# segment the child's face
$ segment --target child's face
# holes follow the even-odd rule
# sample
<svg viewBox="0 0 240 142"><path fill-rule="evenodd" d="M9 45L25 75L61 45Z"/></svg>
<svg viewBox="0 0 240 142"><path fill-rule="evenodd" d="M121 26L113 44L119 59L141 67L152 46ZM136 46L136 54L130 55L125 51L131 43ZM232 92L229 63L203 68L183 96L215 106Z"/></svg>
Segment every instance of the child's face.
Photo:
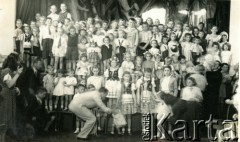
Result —
<svg viewBox="0 0 240 142"><path fill-rule="evenodd" d="M136 17L136 22L139 26L141 24L142 20L139 16L137 19Z"/></svg>
<svg viewBox="0 0 240 142"><path fill-rule="evenodd" d="M223 41L227 41L228 39L226 35L223 35L222 38Z"/></svg>
<svg viewBox="0 0 240 142"><path fill-rule="evenodd" d="M88 24L93 24L93 18L88 18L87 21Z"/></svg>
<svg viewBox="0 0 240 142"><path fill-rule="evenodd" d="M152 25L153 22L151 18L149 18L145 21L150 25Z"/></svg>
<svg viewBox="0 0 240 142"><path fill-rule="evenodd" d="M57 7L55 6L51 6L50 11L51 13L55 14L57 11Z"/></svg>
<svg viewBox="0 0 240 142"><path fill-rule="evenodd" d="M29 34L30 32L30 27L25 27L24 29L25 33Z"/></svg>
<svg viewBox="0 0 240 142"><path fill-rule="evenodd" d="M182 26L179 24L177 24L176 27L177 30L180 31L182 30Z"/></svg>
<svg viewBox="0 0 240 142"><path fill-rule="evenodd" d="M148 25L147 24L143 24L142 26L142 30L145 31L149 30L148 29Z"/></svg>
<svg viewBox="0 0 240 142"><path fill-rule="evenodd" d="M159 25L160 23L160 22L157 18L154 22L155 25Z"/></svg>
<svg viewBox="0 0 240 142"><path fill-rule="evenodd" d="M117 61L111 61L111 67L116 67L117 65Z"/></svg>
<svg viewBox="0 0 240 142"><path fill-rule="evenodd" d="M82 61L86 61L88 59L84 56L82 56L81 59Z"/></svg>
<svg viewBox="0 0 240 142"><path fill-rule="evenodd" d="M158 28L160 32L163 32L164 30L164 26L163 25L159 25Z"/></svg>
<svg viewBox="0 0 240 142"><path fill-rule="evenodd" d="M159 32L158 28L155 26L152 28L153 33L154 32L155 33Z"/></svg>
<svg viewBox="0 0 240 142"><path fill-rule="evenodd" d="M54 72L54 69L53 68L49 68L48 71L48 72L51 76Z"/></svg>
<svg viewBox="0 0 240 142"><path fill-rule="evenodd" d="M131 75L129 74L124 74L123 78L125 82L126 81L129 82L131 77Z"/></svg>
<svg viewBox="0 0 240 142"><path fill-rule="evenodd" d="M165 61L166 65L171 65L172 61L171 59L166 59Z"/></svg>
<svg viewBox="0 0 240 142"><path fill-rule="evenodd" d="M65 25L69 25L70 23L71 22L67 19L65 19L64 22Z"/></svg>
<svg viewBox="0 0 240 142"><path fill-rule="evenodd" d="M186 41L190 42L191 40L191 36L187 35L189 36L186 36L185 40L186 38Z"/></svg>
<svg viewBox="0 0 240 142"><path fill-rule="evenodd" d="M183 64L186 63L186 59L183 59L183 58L179 61Z"/></svg>
<svg viewBox="0 0 240 142"><path fill-rule="evenodd" d="M227 51L229 49L228 45L225 44L223 47L223 50Z"/></svg>
<svg viewBox="0 0 240 142"><path fill-rule="evenodd" d="M214 26L211 30L211 32L216 34L218 30L218 28Z"/></svg>
<svg viewBox="0 0 240 142"><path fill-rule="evenodd" d="M140 58L136 58L136 64L141 65L142 63L142 59Z"/></svg>
<svg viewBox="0 0 240 142"><path fill-rule="evenodd" d="M198 35L199 31L196 27L193 32L194 32L195 35Z"/></svg>
<svg viewBox="0 0 240 142"><path fill-rule="evenodd" d="M87 35L87 32L85 30L81 30L80 35L83 36Z"/></svg>
<svg viewBox="0 0 240 142"><path fill-rule="evenodd" d="M151 60L151 55L149 54L146 55L146 59L147 61Z"/></svg>
<svg viewBox="0 0 240 142"><path fill-rule="evenodd" d="M123 31L119 31L118 35L119 35L120 38L124 38L125 34Z"/></svg>
<svg viewBox="0 0 240 142"><path fill-rule="evenodd" d="M82 38L81 41L82 44L86 44L87 43L87 39L86 38Z"/></svg>
<svg viewBox="0 0 240 142"><path fill-rule="evenodd" d="M61 35L63 34L63 29L62 28L58 28L58 34Z"/></svg>
<svg viewBox="0 0 240 142"><path fill-rule="evenodd" d="M161 58L161 56L156 56L155 59L157 62L160 62Z"/></svg>
<svg viewBox="0 0 240 142"><path fill-rule="evenodd" d="M151 42L151 46L153 47L157 47L158 45L156 41L155 40Z"/></svg>
<svg viewBox="0 0 240 142"><path fill-rule="evenodd" d="M120 20L118 24L120 26L125 25L125 21L124 20Z"/></svg>
<svg viewBox="0 0 240 142"><path fill-rule="evenodd" d="M168 35L172 33L172 31L169 27L166 32Z"/></svg>
<svg viewBox="0 0 240 142"><path fill-rule="evenodd" d="M42 101L46 96L46 92L41 92L43 93L38 93L37 95Z"/></svg>
<svg viewBox="0 0 240 142"><path fill-rule="evenodd" d="M178 62L178 58L179 57L175 56L173 57L172 58L172 59L174 63Z"/></svg>
<svg viewBox="0 0 240 142"><path fill-rule="evenodd" d="M46 21L46 25L49 26L52 24L52 20L51 19L47 19Z"/></svg>
<svg viewBox="0 0 240 142"><path fill-rule="evenodd" d="M31 22L30 26L31 28L32 29L36 27L36 22Z"/></svg>
<svg viewBox="0 0 240 142"><path fill-rule="evenodd" d="M58 26L58 21L56 20L54 21L53 22L53 26L56 27Z"/></svg>
<svg viewBox="0 0 240 142"><path fill-rule="evenodd" d="M131 28L133 28L135 24L135 22L131 20L128 22L128 26Z"/></svg>
<svg viewBox="0 0 240 142"><path fill-rule="evenodd" d="M107 29L108 28L108 24L104 22L102 25L103 30L104 29Z"/></svg>
<svg viewBox="0 0 240 142"><path fill-rule="evenodd" d="M101 24L97 23L96 25L95 23L95 27L99 29L101 28Z"/></svg>
<svg viewBox="0 0 240 142"><path fill-rule="evenodd" d="M195 44L199 44L200 43L200 39L197 39L197 37L194 41Z"/></svg>
<svg viewBox="0 0 240 142"><path fill-rule="evenodd" d="M95 47L97 45L93 42L91 42L90 45L91 47Z"/></svg>
<svg viewBox="0 0 240 142"><path fill-rule="evenodd" d="M171 34L171 41L175 41L176 39L176 35L175 34Z"/></svg>
<svg viewBox="0 0 240 142"><path fill-rule="evenodd" d="M36 21L39 21L41 16L38 12L35 16Z"/></svg>
<svg viewBox="0 0 240 142"><path fill-rule="evenodd" d="M99 72L99 69L97 68L93 68L92 71L94 76L98 76Z"/></svg>
<svg viewBox="0 0 240 142"><path fill-rule="evenodd" d="M19 28L23 27L22 26L22 22L21 21L17 21L16 23L16 27Z"/></svg>
<svg viewBox="0 0 240 142"><path fill-rule="evenodd" d="M171 72L172 71L168 68L164 68L164 74L165 76L169 76Z"/></svg>
<svg viewBox="0 0 240 142"><path fill-rule="evenodd" d="M163 38L163 43L166 44L168 43L168 38Z"/></svg>
<svg viewBox="0 0 240 142"><path fill-rule="evenodd" d="M39 21L41 24L45 24L45 20L47 25L47 21L50 22L48 20L51 20L49 19L46 21L46 20L45 17L40 17Z"/></svg>
<svg viewBox="0 0 240 142"><path fill-rule="evenodd" d="M38 31L35 27L32 31L34 35L38 34Z"/></svg>
<svg viewBox="0 0 240 142"><path fill-rule="evenodd" d="M112 24L112 28L115 29L117 29L118 25L118 23L117 22L113 22Z"/></svg>
<svg viewBox="0 0 240 142"><path fill-rule="evenodd" d="M69 31L71 35L75 35L76 33L75 29L70 29L70 31Z"/></svg>
<svg viewBox="0 0 240 142"><path fill-rule="evenodd" d="M84 91L84 87L80 86L81 87L78 87L77 91L78 89L78 93L83 93Z"/></svg>
<svg viewBox="0 0 240 142"><path fill-rule="evenodd" d="M200 31L198 35L201 39L202 38L204 37L204 32Z"/></svg>
<svg viewBox="0 0 240 142"><path fill-rule="evenodd" d="M115 38L118 38L118 31L114 31L113 34Z"/></svg>
<svg viewBox="0 0 240 142"><path fill-rule="evenodd" d="M144 75L146 78L151 78L151 73L149 72L145 72Z"/></svg>
<svg viewBox="0 0 240 142"><path fill-rule="evenodd" d="M192 87L193 86L193 82L190 80L188 78L186 83L188 87Z"/></svg>
<svg viewBox="0 0 240 142"><path fill-rule="evenodd" d="M62 12L63 11L66 11L67 9L66 5L65 4L61 4L60 8Z"/></svg>

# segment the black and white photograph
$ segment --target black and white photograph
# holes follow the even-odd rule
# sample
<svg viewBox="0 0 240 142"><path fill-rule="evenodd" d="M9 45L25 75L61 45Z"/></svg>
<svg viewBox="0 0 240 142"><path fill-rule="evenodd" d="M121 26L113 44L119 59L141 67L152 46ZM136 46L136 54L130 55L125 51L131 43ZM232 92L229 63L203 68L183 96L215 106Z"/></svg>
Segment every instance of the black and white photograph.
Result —
<svg viewBox="0 0 240 142"><path fill-rule="evenodd" d="M238 112L240 108L239 65L240 16L239 12L240 0L0 0L0 138L0 142L123 142L143 142L147 141L158 142L185 141L214 142L239 142L239 131Z"/></svg>

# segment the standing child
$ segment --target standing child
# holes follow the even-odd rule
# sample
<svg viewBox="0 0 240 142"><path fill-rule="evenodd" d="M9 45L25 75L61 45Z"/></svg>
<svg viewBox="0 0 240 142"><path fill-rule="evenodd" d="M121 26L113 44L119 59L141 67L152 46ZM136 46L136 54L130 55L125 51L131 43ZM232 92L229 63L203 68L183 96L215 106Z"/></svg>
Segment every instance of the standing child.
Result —
<svg viewBox="0 0 240 142"><path fill-rule="evenodd" d="M121 92L121 85L120 80L122 77L122 71L120 67L119 69L118 63L118 59L115 57L113 57L110 61L110 66L104 73L105 79L106 81L105 86L108 91L109 91L107 97L109 99L108 101L108 105L111 109L112 108L114 104L115 105L119 96Z"/></svg>
<svg viewBox="0 0 240 142"><path fill-rule="evenodd" d="M78 41L78 53L79 57L77 58L80 58L82 54L87 54L87 38L84 36L79 36Z"/></svg>
<svg viewBox="0 0 240 142"><path fill-rule="evenodd" d="M89 62L87 60L87 56L86 54L82 54L82 56L78 59L80 59L77 63L76 71L75 73L78 77L78 81L83 80L85 80L87 75L89 74Z"/></svg>
<svg viewBox="0 0 240 142"><path fill-rule="evenodd" d="M176 34L174 33L172 33L170 37L170 41L168 42L169 52L169 57L173 56L171 55L175 55L179 56L180 55L179 44L177 40L176 42Z"/></svg>
<svg viewBox="0 0 240 142"><path fill-rule="evenodd" d="M128 53L126 53L125 56L125 61L123 61L121 67L123 71L123 72L127 71L131 73L132 73L133 69L134 69L134 65L132 61L131 60L131 55Z"/></svg>
<svg viewBox="0 0 240 142"><path fill-rule="evenodd" d="M139 32L139 44L137 50L137 55L139 56L143 56L143 53L149 50L150 48L150 46L149 46L152 36L152 35L151 31L150 31L147 23L145 22L143 23L142 24L142 31Z"/></svg>
<svg viewBox="0 0 240 142"><path fill-rule="evenodd" d="M77 80L74 76L74 70L69 70L68 75L65 79L64 86L65 102L65 109L63 110L68 110L68 106L70 101L72 100L72 96L74 95L74 88L77 84Z"/></svg>
<svg viewBox="0 0 240 142"><path fill-rule="evenodd" d="M16 26L14 38L14 50L18 53L20 54L21 52L21 43L23 39L22 23L21 19L17 19L16 22Z"/></svg>
<svg viewBox="0 0 240 142"><path fill-rule="evenodd" d="M114 40L114 46L115 44L114 52L114 56L115 54L118 59L119 59L119 63L122 64L124 56L123 54L126 53L126 52L129 47L129 43L126 39L126 34L123 30L119 30L118 33L118 38Z"/></svg>
<svg viewBox="0 0 240 142"><path fill-rule="evenodd" d="M31 39L32 47L32 61L36 59L37 57L41 57L41 52L39 38L39 29L37 28L33 28L32 31L33 34Z"/></svg>
<svg viewBox="0 0 240 142"><path fill-rule="evenodd" d="M130 52L132 59L134 59L136 55L136 51L139 41L139 36L138 31L135 27L135 20L134 18L130 18L128 24L128 28L126 30L127 35L127 39L129 42L129 48L128 52Z"/></svg>
<svg viewBox="0 0 240 142"><path fill-rule="evenodd" d="M192 38L191 34L187 33L185 35L185 41L181 43L182 51L182 55L184 55L187 61L191 61L192 59L192 53L191 48L193 43L191 42L191 38Z"/></svg>
<svg viewBox="0 0 240 142"><path fill-rule="evenodd" d="M74 96L74 97L77 96L85 91L86 87L84 85L80 84L76 87L76 92ZM76 131L75 129L74 134L76 134L80 132L80 128L79 130L80 126L80 125L82 121L81 122L80 118L77 117L76 120Z"/></svg>
<svg viewBox="0 0 240 142"><path fill-rule="evenodd" d="M205 35L204 31L199 31L198 37L199 36L201 41L200 44L202 47L204 51L203 50L203 54L204 56L207 52L207 46L208 44L206 38L205 40Z"/></svg>
<svg viewBox="0 0 240 142"><path fill-rule="evenodd" d="M46 17L49 17L54 21L59 19L59 15L57 13L56 15L57 9L56 5L51 5L50 10L51 13Z"/></svg>
<svg viewBox="0 0 240 142"><path fill-rule="evenodd" d="M221 59L222 63L225 63L230 64L231 62L231 58L232 54L230 50L231 50L231 45L229 43L225 43L224 45L223 43L221 54Z"/></svg>
<svg viewBox="0 0 240 142"><path fill-rule="evenodd" d="M71 20L71 14L67 12L67 7L65 3L61 3L60 7L61 11L59 14L59 18L58 21L62 23L64 23L64 21L67 17L68 18Z"/></svg>
<svg viewBox="0 0 240 142"><path fill-rule="evenodd" d="M61 102L61 106L60 110L61 109L65 108L63 106L64 101L63 103L63 98L62 98L64 95L64 87L65 77L64 79L62 70L58 70L57 73L57 75L54 79L54 83L55 87L53 93L54 96L56 96L56 99L54 105L55 105L54 109L57 109L58 103L60 98Z"/></svg>
<svg viewBox="0 0 240 142"><path fill-rule="evenodd" d="M201 41L199 36L195 36L197 37L194 37L194 43L191 48L192 48L192 54L193 62L196 66L197 62L197 59L201 56L203 51L204 51L201 45L198 44L201 42Z"/></svg>
<svg viewBox="0 0 240 142"><path fill-rule="evenodd" d="M140 108L141 115L149 113L153 113L153 111L155 107L153 99L154 97L153 93L155 92L155 85L154 81L152 77L152 70L150 68L146 68L144 72L144 74L142 78L138 79L136 86L137 88L137 94L136 96L137 104ZM145 131L144 127L142 127L142 133L146 132Z"/></svg>
<svg viewBox="0 0 240 142"><path fill-rule="evenodd" d="M154 69L155 65L154 61L152 61L152 54L148 51L147 50L144 54L144 56L146 60L144 61L143 62L142 67L142 71L145 72L145 69L148 68L150 68L154 73Z"/></svg>
<svg viewBox="0 0 240 142"><path fill-rule="evenodd" d="M169 57L168 52L169 48L168 47L168 37L167 36L163 36L162 39L162 43L160 47L160 52L162 56L162 57L164 61L166 57Z"/></svg>
<svg viewBox="0 0 240 142"><path fill-rule="evenodd" d="M131 135L131 119L132 114L136 113L137 111L137 104L136 97L135 93L136 87L134 82L132 82L131 73L126 71L126 72L123 73L122 87L122 91L119 98L118 99L118 103L117 103L118 105L120 100L121 104L122 112L124 114L127 121L128 129L128 134ZM123 135L125 133L125 129L123 127L122 131Z"/></svg>
<svg viewBox="0 0 240 142"><path fill-rule="evenodd" d="M68 38L66 34L65 35L63 29L59 27L58 29L58 33L56 37L55 36L54 41L52 49L53 56L55 57L54 70L54 72L56 72L58 68L58 64L59 64L59 68L62 69L63 69L63 58L64 58L66 54L67 46Z"/></svg>
<svg viewBox="0 0 240 142"><path fill-rule="evenodd" d="M23 43L23 60L27 67L31 67L30 66L31 59L30 58L32 46L31 40L32 36L31 33L30 28L29 26L25 26L24 28Z"/></svg>
<svg viewBox="0 0 240 142"><path fill-rule="evenodd" d="M207 34L206 39L208 43L208 47L212 47L213 43L216 42L220 42L221 38L221 37L222 36L218 35L217 36L218 28L217 26L213 26L211 30L212 33L211 34Z"/></svg>
<svg viewBox="0 0 240 142"><path fill-rule="evenodd" d="M152 56L156 57L155 56L160 53L159 46L157 40L152 40L150 44L151 44L151 48L148 50L152 55Z"/></svg>
<svg viewBox="0 0 240 142"><path fill-rule="evenodd" d="M53 66L50 66L49 64L48 68L47 75L44 76L43 79L44 88L46 89L48 94L49 94L49 97L45 99L45 103L46 109L52 111L54 107L53 104L52 96L53 94L54 89L54 85Z"/></svg>
<svg viewBox="0 0 240 142"><path fill-rule="evenodd" d="M101 49L98 47L97 47L95 42L90 42L90 47L87 48L87 57L90 64L92 64L92 66L96 66L97 65L100 63L101 55Z"/></svg>
<svg viewBox="0 0 240 142"><path fill-rule="evenodd" d="M106 70L109 66L109 61L112 56L113 50L113 48L111 44L110 43L110 39L107 35L103 40L103 44L104 43L101 48L101 52L103 64L103 69Z"/></svg>
<svg viewBox="0 0 240 142"><path fill-rule="evenodd" d="M75 70L76 66L76 61L78 58L78 34L77 36L75 27L70 27L69 32L70 32L68 36L67 50L66 54L67 64L68 65L67 68L70 69L71 69Z"/></svg>

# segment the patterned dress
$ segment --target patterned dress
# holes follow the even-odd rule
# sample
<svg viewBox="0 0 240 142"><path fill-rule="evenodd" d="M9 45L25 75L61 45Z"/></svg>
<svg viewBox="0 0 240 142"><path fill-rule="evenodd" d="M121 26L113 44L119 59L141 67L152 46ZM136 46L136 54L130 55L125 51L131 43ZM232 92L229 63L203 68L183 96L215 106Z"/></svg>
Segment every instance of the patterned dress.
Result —
<svg viewBox="0 0 240 142"><path fill-rule="evenodd" d="M122 113L126 115L127 114L133 114L137 112L137 108L135 104L134 103L132 91L135 91L136 89L135 84L127 83L123 83L122 86L122 91L123 89L122 96L122 106L121 104L122 108Z"/></svg>

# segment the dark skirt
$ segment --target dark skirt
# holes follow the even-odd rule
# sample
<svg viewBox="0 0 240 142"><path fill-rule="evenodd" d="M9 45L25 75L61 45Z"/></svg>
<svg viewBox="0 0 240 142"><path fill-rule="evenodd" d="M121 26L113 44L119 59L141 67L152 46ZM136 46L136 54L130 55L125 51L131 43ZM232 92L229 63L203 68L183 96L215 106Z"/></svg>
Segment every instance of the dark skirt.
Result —
<svg viewBox="0 0 240 142"><path fill-rule="evenodd" d="M32 55L33 56L41 57L41 53L42 55L40 48L41 47L33 46L32 50L33 48L32 52L33 50Z"/></svg>
<svg viewBox="0 0 240 142"><path fill-rule="evenodd" d="M67 48L66 57L67 60L77 60L78 58L78 51L77 46L75 47L69 47Z"/></svg>

